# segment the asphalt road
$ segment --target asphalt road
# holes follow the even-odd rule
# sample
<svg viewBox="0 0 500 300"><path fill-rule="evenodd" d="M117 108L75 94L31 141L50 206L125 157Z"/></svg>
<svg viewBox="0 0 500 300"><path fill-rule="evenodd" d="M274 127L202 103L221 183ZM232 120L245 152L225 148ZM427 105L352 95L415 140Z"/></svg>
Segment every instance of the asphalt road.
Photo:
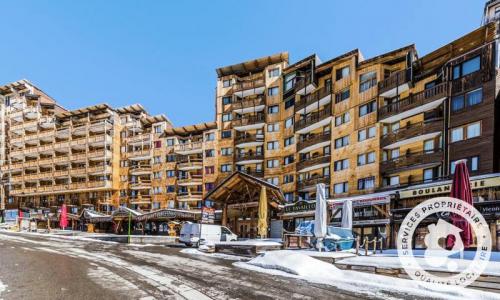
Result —
<svg viewBox="0 0 500 300"><path fill-rule="evenodd" d="M181 253L181 248L156 247L142 247L130 245L100 242L72 240L50 237L29 236L0 232L0 299L197 299L354 299L365 299L365 295L339 290L334 287L289 278L250 271L233 266L230 260L199 255Z"/></svg>

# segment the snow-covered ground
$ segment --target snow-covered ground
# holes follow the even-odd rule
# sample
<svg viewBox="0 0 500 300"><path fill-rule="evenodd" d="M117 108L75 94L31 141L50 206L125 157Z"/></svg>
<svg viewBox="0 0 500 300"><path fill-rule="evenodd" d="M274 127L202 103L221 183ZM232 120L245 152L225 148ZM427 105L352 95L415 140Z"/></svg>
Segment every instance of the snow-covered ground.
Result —
<svg viewBox="0 0 500 300"><path fill-rule="evenodd" d="M386 256L398 256L397 249L386 249L388 250L383 250L382 254L379 255ZM500 262L500 252L498 251L493 251L492 253L491 251L490 261L493 261ZM477 252L473 251L464 251L464 259L468 260L472 260ZM412 250L414 256L419 257L423 257L424 255L425 250L421 250L420 249L416 250ZM457 254L450 256L452 258L459 258L460 254L458 252ZM364 250L359 252L364 254Z"/></svg>
<svg viewBox="0 0 500 300"><path fill-rule="evenodd" d="M339 264L345 264L367 266L385 268L401 268L401 263L399 257L395 256L390 256L377 255L373 256L361 256L349 258L344 259L337 262ZM500 262L490 261L487 265L486 269L483 272L484 275L500 276ZM415 257L416 260L423 269L430 271L438 271L443 270L438 267L434 267L428 264L424 257ZM460 272L466 269L471 262L470 260L451 259L457 263L457 271Z"/></svg>
<svg viewBox="0 0 500 300"><path fill-rule="evenodd" d="M270 274L297 278L306 280L312 282L331 285L344 290L366 294L368 296L391 298L393 293L405 293L412 295L423 297L443 299L500 299L500 295L481 291L452 286L445 286L385 276L374 274L363 273L352 271L340 270L333 265L313 258L299 252L283 250L284 251L270 251L247 262L238 262L232 263L236 266L247 269Z"/></svg>
<svg viewBox="0 0 500 300"><path fill-rule="evenodd" d="M6 290L7 286L3 284L3 283L0 279L0 298L3 291L4 292ZM2 299L1 297L0 299Z"/></svg>
<svg viewBox="0 0 500 300"><path fill-rule="evenodd" d="M280 246L283 244L280 242L275 240L271 240L263 239L265 240L255 239L251 239L247 240L237 241L222 242L218 242L215 244L222 245L232 245L251 246Z"/></svg>
<svg viewBox="0 0 500 300"><path fill-rule="evenodd" d="M201 251L197 249L191 248L185 248L187 249L183 249L179 252L186 254L195 255L199 255L209 257L214 257L228 260L237 261L244 261L251 260L247 257L239 256L220 253L209 253Z"/></svg>

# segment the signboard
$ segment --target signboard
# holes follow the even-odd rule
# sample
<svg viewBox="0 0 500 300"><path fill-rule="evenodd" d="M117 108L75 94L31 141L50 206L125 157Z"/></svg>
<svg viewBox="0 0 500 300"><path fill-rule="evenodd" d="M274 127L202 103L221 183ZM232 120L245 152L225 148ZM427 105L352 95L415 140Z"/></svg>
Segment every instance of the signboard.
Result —
<svg viewBox="0 0 500 300"><path fill-rule="evenodd" d="M451 182L440 185L436 185L428 187L424 187L415 189L401 190L400 193L400 199L407 198L417 197L422 196L428 196L442 194L449 194L451 190ZM472 190L491 187L500 186L500 177L491 177L493 178L475 179L471 180L471 186Z"/></svg>
<svg viewBox="0 0 500 300"><path fill-rule="evenodd" d="M298 201L298 202L292 205L286 205L284 208L284 213L295 213L300 212L315 211L316 207L316 202L314 201Z"/></svg>
<svg viewBox="0 0 500 300"><path fill-rule="evenodd" d="M202 207L202 218L201 222L207 224L214 224L215 218L215 209L213 208L206 207Z"/></svg>
<svg viewBox="0 0 500 300"><path fill-rule="evenodd" d="M367 196L366 198L362 198L351 200L349 201L352 201L352 206L355 207L370 206L375 205L386 204L390 203L390 196L372 197ZM332 208L341 207L345 201L341 200L336 201L334 200L332 204L331 203Z"/></svg>
<svg viewBox="0 0 500 300"><path fill-rule="evenodd" d="M18 209L13 209L9 210L5 210L5 219L4 219L6 223L15 223L19 214Z"/></svg>

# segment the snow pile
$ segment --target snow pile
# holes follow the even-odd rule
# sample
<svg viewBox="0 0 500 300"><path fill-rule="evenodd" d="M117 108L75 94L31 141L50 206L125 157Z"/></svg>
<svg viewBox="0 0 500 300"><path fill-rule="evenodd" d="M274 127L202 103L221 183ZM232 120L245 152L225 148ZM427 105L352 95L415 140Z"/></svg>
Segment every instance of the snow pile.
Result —
<svg viewBox="0 0 500 300"><path fill-rule="evenodd" d="M262 239L264 240L256 239L250 239L248 240L238 241L222 242L218 242L215 244L220 245L231 245L252 246L280 246L283 244L274 240L270 240Z"/></svg>
<svg viewBox="0 0 500 300"><path fill-rule="evenodd" d="M6 290L7 286L2 283L2 281L0 281L0 295Z"/></svg>
<svg viewBox="0 0 500 300"><path fill-rule="evenodd" d="M445 286L373 274L340 270L333 265L293 251L271 251L255 258L248 262L235 262L234 265L243 268L275 275L279 275L301 279L316 283L331 285L340 289L363 294L374 297L390 298L394 298L394 294L406 294L414 296L442 299L462 299L466 298L475 299L500 299L500 295L476 290L462 288L455 286Z"/></svg>
<svg viewBox="0 0 500 300"><path fill-rule="evenodd" d="M205 252L195 249L191 248L187 248L180 251L182 253L192 255L198 255L223 259L235 261L249 260L249 258L235 255L232 255L220 253L209 253Z"/></svg>

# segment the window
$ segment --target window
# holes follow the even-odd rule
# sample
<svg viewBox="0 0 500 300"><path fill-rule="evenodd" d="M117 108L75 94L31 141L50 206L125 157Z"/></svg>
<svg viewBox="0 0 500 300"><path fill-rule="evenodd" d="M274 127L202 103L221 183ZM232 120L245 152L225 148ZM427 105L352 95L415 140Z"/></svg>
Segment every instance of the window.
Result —
<svg viewBox="0 0 500 300"><path fill-rule="evenodd" d="M173 162L177 159L176 158L175 154L168 154L170 155L166 155L166 161L169 162Z"/></svg>
<svg viewBox="0 0 500 300"><path fill-rule="evenodd" d="M279 95L279 87L272 87L268 88L268 96L272 96Z"/></svg>
<svg viewBox="0 0 500 300"><path fill-rule="evenodd" d="M227 131L222 131L221 134L222 139L224 139L231 138L232 134L231 130L225 130Z"/></svg>
<svg viewBox="0 0 500 300"><path fill-rule="evenodd" d="M338 149L346 146L349 145L349 136L343 136L345 137L337 138L335 141L335 149Z"/></svg>
<svg viewBox="0 0 500 300"><path fill-rule="evenodd" d="M452 111L458 111L464 109L465 107L469 107L482 103L482 99L483 97L482 92L482 88L469 92L464 95L460 95L452 97Z"/></svg>
<svg viewBox="0 0 500 300"><path fill-rule="evenodd" d="M174 177L176 176L175 171L176 170L167 170L166 172L166 176L169 177Z"/></svg>
<svg viewBox="0 0 500 300"><path fill-rule="evenodd" d="M374 163L375 161L375 152L373 151L370 152L358 155L358 161L357 159L358 165L358 166L362 166L368 164Z"/></svg>
<svg viewBox="0 0 500 300"><path fill-rule="evenodd" d="M336 81L337 81L344 78L348 77L350 73L350 70L349 66L345 66L345 67L336 70Z"/></svg>
<svg viewBox="0 0 500 300"><path fill-rule="evenodd" d="M233 152L232 153L232 148L221 148L221 155L224 156L231 156Z"/></svg>
<svg viewBox="0 0 500 300"><path fill-rule="evenodd" d="M279 149L279 145L278 141L270 141L272 142L267 142L267 150L274 150Z"/></svg>
<svg viewBox="0 0 500 300"><path fill-rule="evenodd" d="M428 168L430 169L424 169L423 174L423 178L424 182L428 182L433 180L434 176L434 169L432 168Z"/></svg>
<svg viewBox="0 0 500 300"><path fill-rule="evenodd" d="M393 176L389 178L389 184L390 186L394 186L399 185L400 181L399 180L399 176Z"/></svg>
<svg viewBox="0 0 500 300"><path fill-rule="evenodd" d="M371 176L373 177L361 178L363 179L358 179L358 190L362 190L371 189L375 187L375 177Z"/></svg>
<svg viewBox="0 0 500 300"><path fill-rule="evenodd" d="M284 193L284 197L287 203L288 202L293 202L294 198L294 196L293 192L287 192L289 193Z"/></svg>
<svg viewBox="0 0 500 300"><path fill-rule="evenodd" d="M289 118L285 120L285 128L289 128L293 126L294 122L293 116L292 118Z"/></svg>
<svg viewBox="0 0 500 300"><path fill-rule="evenodd" d="M267 131L270 132L275 132L279 131L279 123L275 123L271 124L268 124L267 127Z"/></svg>
<svg viewBox="0 0 500 300"><path fill-rule="evenodd" d="M279 185L279 178L277 177L273 177L271 178L267 178L266 181L271 184L275 185Z"/></svg>
<svg viewBox="0 0 500 300"><path fill-rule="evenodd" d="M377 76L376 71L371 71L373 72L368 72L360 75L359 91L360 93L363 92L376 85L377 81Z"/></svg>
<svg viewBox="0 0 500 300"><path fill-rule="evenodd" d="M283 178L283 182L284 184L291 183L294 181L294 175L290 174L286 174L288 175L284 175Z"/></svg>
<svg viewBox="0 0 500 300"><path fill-rule="evenodd" d="M213 166L206 166L205 169L205 174L214 174L215 170L215 167Z"/></svg>
<svg viewBox="0 0 500 300"><path fill-rule="evenodd" d="M221 172L225 173L233 171L232 170L232 165L230 164L225 164L221 165Z"/></svg>
<svg viewBox="0 0 500 300"><path fill-rule="evenodd" d="M432 140L425 140L424 143L424 152L429 153L433 152L434 150L434 140L430 139Z"/></svg>
<svg viewBox="0 0 500 300"><path fill-rule="evenodd" d="M175 140L174 138L170 138L168 139L167 140L167 146L173 146L175 144Z"/></svg>
<svg viewBox="0 0 500 300"><path fill-rule="evenodd" d="M280 76L280 69L278 68L274 68L269 70L268 71L268 76L272 78L272 77L276 77Z"/></svg>
<svg viewBox="0 0 500 300"><path fill-rule="evenodd" d="M350 98L350 89L348 88L342 91L338 92L335 96L335 103L339 103L346 100Z"/></svg>
<svg viewBox="0 0 500 300"><path fill-rule="evenodd" d="M349 168L349 160L347 159L342 159L344 160L339 160L334 162L334 171L339 171L344 170Z"/></svg>
<svg viewBox="0 0 500 300"><path fill-rule="evenodd" d="M232 84L232 80L230 79L226 79L228 80L224 80L223 83L223 87L230 87Z"/></svg>
<svg viewBox="0 0 500 300"><path fill-rule="evenodd" d="M161 141L154 141L154 147L157 148L161 148Z"/></svg>
<svg viewBox="0 0 500 300"><path fill-rule="evenodd" d="M279 167L279 163L278 159L270 159L272 160L267 160L267 168L275 168Z"/></svg>
<svg viewBox="0 0 500 300"><path fill-rule="evenodd" d="M154 126L154 129L155 133L162 133L162 131L163 127L161 125L158 125Z"/></svg>
<svg viewBox="0 0 500 300"><path fill-rule="evenodd" d="M284 141L284 146L287 147L294 144L294 136L290 136L292 137L285 138Z"/></svg>
<svg viewBox="0 0 500 300"><path fill-rule="evenodd" d="M475 57L464 62L453 67L453 79L457 79L477 71L481 68L480 56L479 55Z"/></svg>
<svg viewBox="0 0 500 300"><path fill-rule="evenodd" d="M475 137L479 137L481 134L481 125L480 121L475 123L470 124L460 127L451 129L451 143L461 141L466 139L470 139Z"/></svg>
<svg viewBox="0 0 500 300"><path fill-rule="evenodd" d="M374 126L371 127L362 129L358 131L358 142L364 141L364 140L375 137L376 133L376 127Z"/></svg>
<svg viewBox="0 0 500 300"><path fill-rule="evenodd" d="M294 155L291 155L284 157L284 165L288 165L294 162Z"/></svg>
<svg viewBox="0 0 500 300"><path fill-rule="evenodd" d="M175 191L175 187L174 185L170 185L166 187L166 192L169 193L174 193Z"/></svg>
<svg viewBox="0 0 500 300"><path fill-rule="evenodd" d="M207 183L205 183L205 189L206 191L210 191L214 189L215 185L215 183L211 182Z"/></svg>
<svg viewBox="0 0 500 300"><path fill-rule="evenodd" d="M205 150L205 157L215 157L215 150L213 149L208 149L210 150Z"/></svg>
<svg viewBox="0 0 500 300"><path fill-rule="evenodd" d="M285 103L285 109L287 109L294 106L295 102L295 98L293 97L291 98L286 100Z"/></svg>
<svg viewBox="0 0 500 300"><path fill-rule="evenodd" d="M215 139L215 133L211 132L213 133L209 133L205 134L205 141L214 141Z"/></svg>
<svg viewBox="0 0 500 300"><path fill-rule="evenodd" d="M161 156L154 156L153 159L153 163L156 164L160 164L162 161Z"/></svg>
<svg viewBox="0 0 500 300"><path fill-rule="evenodd" d="M344 183L340 183L334 184L334 193L336 194L347 193L348 191L348 182L342 182Z"/></svg>
<svg viewBox="0 0 500 300"><path fill-rule="evenodd" d="M284 82L285 82L284 85L285 91L288 91L295 87L296 75L295 73L293 73L285 75Z"/></svg>
<svg viewBox="0 0 500 300"><path fill-rule="evenodd" d="M360 106L359 109L359 115L360 117L364 116L368 114L376 111L376 105L377 105L375 100L371 101L370 102Z"/></svg>
<svg viewBox="0 0 500 300"><path fill-rule="evenodd" d="M472 172L477 171L479 168L479 156L473 156L465 159L466 160L467 168ZM459 159L461 160L455 160L450 163L450 173L453 174L454 174L457 162L464 159Z"/></svg>
<svg viewBox="0 0 500 300"><path fill-rule="evenodd" d="M232 97L228 96L224 96L226 97L222 97L222 101L223 105L227 105L232 103Z"/></svg>
<svg viewBox="0 0 500 300"><path fill-rule="evenodd" d="M222 121L224 122L231 121L232 119L232 114L230 113L226 113L222 115Z"/></svg>
<svg viewBox="0 0 500 300"><path fill-rule="evenodd" d="M346 123L350 121L350 116L349 112L346 112L341 115L335 117L335 126L339 126Z"/></svg>
<svg viewBox="0 0 500 300"><path fill-rule="evenodd" d="M268 109L268 114L274 114L279 112L279 106L277 105L272 105L274 106L269 106Z"/></svg>
<svg viewBox="0 0 500 300"><path fill-rule="evenodd" d="M161 177L162 173L160 172L153 172L153 175L154 179L161 179L162 175Z"/></svg>

